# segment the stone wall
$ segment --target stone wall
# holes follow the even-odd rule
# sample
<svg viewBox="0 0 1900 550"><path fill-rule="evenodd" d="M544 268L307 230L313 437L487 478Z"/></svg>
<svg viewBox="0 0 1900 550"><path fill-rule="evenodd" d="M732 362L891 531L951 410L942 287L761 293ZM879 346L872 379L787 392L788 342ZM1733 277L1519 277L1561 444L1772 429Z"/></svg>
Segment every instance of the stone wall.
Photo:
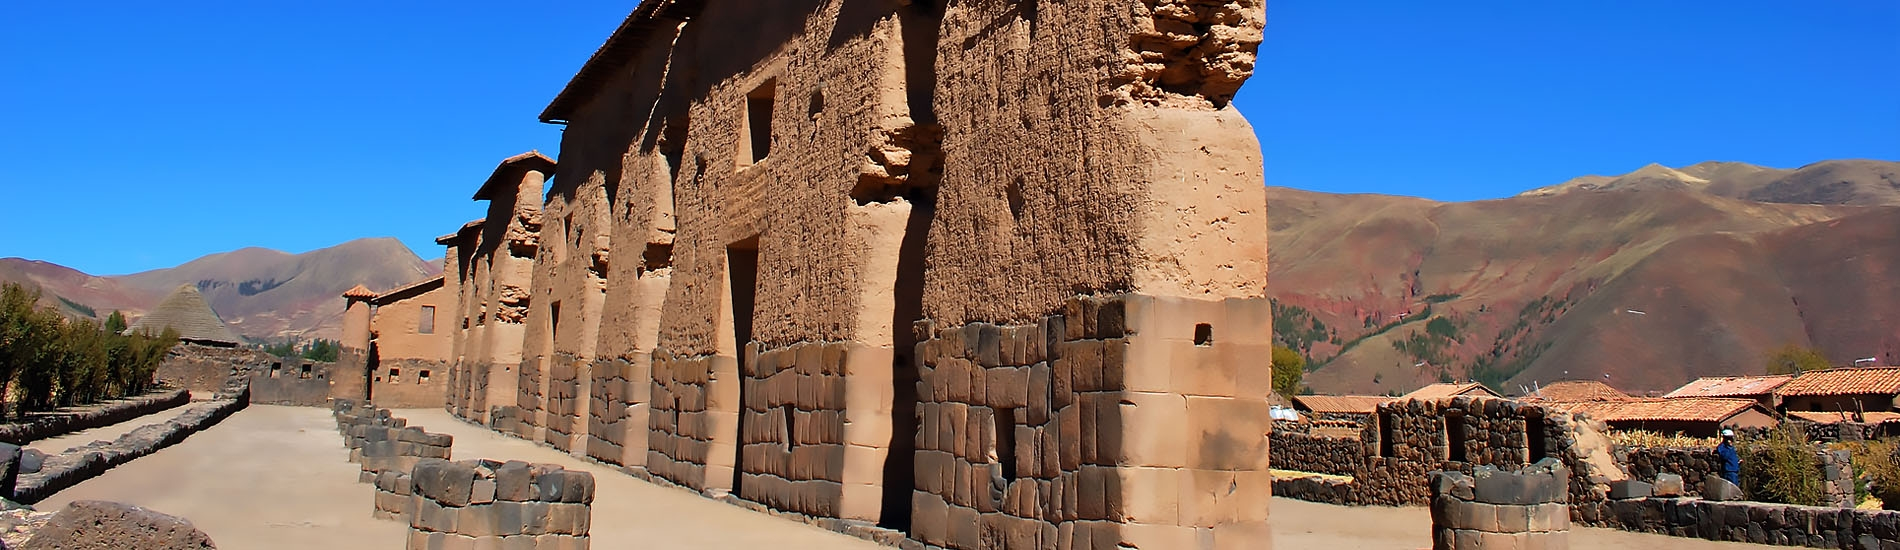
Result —
<svg viewBox="0 0 1900 550"><path fill-rule="evenodd" d="M1684 496L1703 496L1705 479L1721 474L1721 460L1712 448L1698 448L1694 449L1670 448L1625 447L1616 449L1616 458L1632 479L1650 481L1665 473L1679 475L1684 483ZM1814 474L1823 481L1828 501L1835 507L1854 507L1854 469L1845 451L1816 451Z"/></svg>
<svg viewBox="0 0 1900 550"><path fill-rule="evenodd" d="M1275 429L1270 435L1270 464L1276 469L1346 476L1354 475L1364 460L1362 444L1356 439L1340 438L1306 434Z"/></svg>
<svg viewBox="0 0 1900 550"><path fill-rule="evenodd" d="M409 517L408 550L425 550L443 548L529 548L588 549L594 484L591 473L566 470L557 465L475 460L454 462L438 459L419 461L412 474L415 511Z"/></svg>
<svg viewBox="0 0 1900 550"><path fill-rule="evenodd" d="M210 427L249 405L249 388L241 388L235 391L219 391L212 400L194 405L170 420L137 428L109 442L95 442L46 456L37 471L20 471L13 489L14 501L31 504L64 489L97 476L116 466L150 454L184 440L192 434Z"/></svg>
<svg viewBox="0 0 1900 550"><path fill-rule="evenodd" d="M1900 547L1900 512L1697 499L1652 497L1609 501L1605 504L1600 515L1592 514L1585 523L1597 526L1707 540L1820 548L1867 549Z"/></svg>
<svg viewBox="0 0 1900 550"><path fill-rule="evenodd" d="M82 430L115 424L189 403L191 393L184 389L161 389L137 396L112 400L97 404L44 413L29 413L26 420L0 424L0 442L23 445L35 440L44 439ZM214 387L205 393L216 393L219 388Z"/></svg>
<svg viewBox="0 0 1900 550"><path fill-rule="evenodd" d="M390 408L438 408L445 404L448 391L447 378L449 366L445 361L426 359L392 359L384 358L378 360L369 384L370 399L376 406Z"/></svg>
<svg viewBox="0 0 1900 550"><path fill-rule="evenodd" d="M1433 530L1433 550L1506 550L1552 548L1567 548L1571 511L1566 504L1570 473L1557 460L1547 458L1518 471L1508 473L1489 466L1476 467L1471 476L1458 472L1432 472L1431 477L1432 494L1430 502Z"/></svg>
<svg viewBox="0 0 1900 550"><path fill-rule="evenodd" d="M1034 548L1053 539L1060 548L1126 546L1192 548L1209 539L1237 545L1264 540L1271 476L1267 466L1270 373L1266 365L1241 362L1240 357L1265 357L1266 336L1218 333L1219 327L1251 327L1265 301L1198 301L1134 296L1074 297L1060 314L1026 326L969 325L931 330L918 351L922 361L912 536L928 544L952 548Z"/></svg>
<svg viewBox="0 0 1900 550"><path fill-rule="evenodd" d="M382 519L402 520L413 514L416 504L412 497L411 472L415 464L424 459L449 459L451 454L452 436L427 432L418 427L408 426L405 419L394 417L388 409L377 409L363 401L339 399L333 405L333 414L344 437L345 446L350 449L350 461L361 465L358 482L371 483L375 491L373 516Z"/></svg>
<svg viewBox="0 0 1900 550"><path fill-rule="evenodd" d="M651 378L645 358L640 359L640 368L635 369L635 363L619 358L597 358L592 367L593 378L587 403L589 428L586 449L587 456L614 465L644 467L647 448L647 405L651 391Z"/></svg>
<svg viewBox="0 0 1900 550"><path fill-rule="evenodd" d="M208 395L224 390L227 380L247 374L260 366L266 366L279 360L264 352L252 349L211 347L187 343L180 343L172 348L156 369L155 380L162 385L189 390L201 395Z"/></svg>
<svg viewBox="0 0 1900 550"><path fill-rule="evenodd" d="M253 402L260 404L301 406L326 406L331 397L333 380L344 373L338 363L295 359L277 358L266 364L257 364L250 367L249 378Z"/></svg>

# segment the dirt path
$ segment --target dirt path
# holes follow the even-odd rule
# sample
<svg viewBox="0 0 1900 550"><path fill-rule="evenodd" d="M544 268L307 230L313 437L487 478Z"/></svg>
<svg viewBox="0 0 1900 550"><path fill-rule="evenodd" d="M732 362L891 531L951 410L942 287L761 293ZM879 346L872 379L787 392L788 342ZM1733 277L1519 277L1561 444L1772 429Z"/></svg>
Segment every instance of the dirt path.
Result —
<svg viewBox="0 0 1900 550"><path fill-rule="evenodd" d="M1274 548L1284 549L1325 548L1375 550L1412 550L1431 547L1429 510L1422 507L1397 508L1389 507L1346 507L1274 497L1271 512ZM1590 528L1576 528L1571 531L1570 548L1604 550L1734 550L1777 547L1736 543L1728 543Z"/></svg>
<svg viewBox="0 0 1900 550"><path fill-rule="evenodd" d="M199 402L188 402L182 405L131 419L115 424L88 429L31 442L25 447L39 450L47 454L59 454L67 449L90 443L97 440L111 441L142 426L162 423L183 413Z"/></svg>
<svg viewBox="0 0 1900 550"><path fill-rule="evenodd" d="M371 518L373 491L369 485L356 483L358 466L347 461L348 455L327 409L253 405L211 428L152 455L135 460L57 494L35 506L42 510L57 510L70 501L91 499L121 501L188 518L224 549L275 549L400 548L407 526Z"/></svg>

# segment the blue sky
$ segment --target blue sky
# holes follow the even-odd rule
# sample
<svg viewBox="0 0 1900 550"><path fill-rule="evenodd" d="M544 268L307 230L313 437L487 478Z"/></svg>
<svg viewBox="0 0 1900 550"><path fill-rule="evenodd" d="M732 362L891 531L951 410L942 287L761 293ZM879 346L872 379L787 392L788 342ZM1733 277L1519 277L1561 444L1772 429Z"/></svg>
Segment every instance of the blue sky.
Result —
<svg viewBox="0 0 1900 550"><path fill-rule="evenodd" d="M0 177L8 215L0 218L0 255L48 260L96 274L117 274L175 265L205 254L254 245L300 252L367 236L397 236L426 258L441 255L432 238L482 214L468 197L499 159L529 149L558 153L559 127L539 124L536 115L636 2L575 1L541 5L510 2L19 2L0 25L0 148L16 161ZM1494 199L1584 174L1627 172L1654 161L1677 166L1714 158L1789 168L1829 158L1900 159L1900 4L1891 0L1630 2L1460 2L1273 0L1257 73L1235 102L1261 135L1267 184L1324 191L1404 194L1443 200Z"/></svg>

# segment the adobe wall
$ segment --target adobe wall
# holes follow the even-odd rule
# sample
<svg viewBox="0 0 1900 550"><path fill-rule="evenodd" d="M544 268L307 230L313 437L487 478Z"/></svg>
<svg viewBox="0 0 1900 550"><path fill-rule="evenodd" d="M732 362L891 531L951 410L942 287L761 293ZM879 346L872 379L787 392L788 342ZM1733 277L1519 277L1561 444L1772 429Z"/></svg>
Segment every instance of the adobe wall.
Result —
<svg viewBox="0 0 1900 550"><path fill-rule="evenodd" d="M445 361L425 359L394 359L384 358L379 361L369 383L370 399L376 406L390 408L432 408L444 406L448 385L446 375L450 367Z"/></svg>

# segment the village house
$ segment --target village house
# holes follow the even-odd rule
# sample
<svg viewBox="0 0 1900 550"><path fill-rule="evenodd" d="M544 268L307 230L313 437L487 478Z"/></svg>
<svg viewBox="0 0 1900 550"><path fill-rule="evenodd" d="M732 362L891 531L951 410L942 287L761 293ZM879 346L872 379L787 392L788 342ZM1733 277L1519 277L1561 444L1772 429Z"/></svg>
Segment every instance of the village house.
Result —
<svg viewBox="0 0 1900 550"><path fill-rule="evenodd" d="M1612 430L1640 430L1668 434L1680 434L1699 437L1714 437L1723 429L1748 429L1773 427L1779 423L1773 412L1754 400L1731 398L1672 398L1567 402L1543 402L1538 404L1551 408L1584 415L1591 419L1605 422Z"/></svg>
<svg viewBox="0 0 1900 550"><path fill-rule="evenodd" d="M1602 382L1594 380L1569 380L1555 382L1538 387L1530 394L1519 399L1530 402L1546 401L1551 402L1629 401L1635 398Z"/></svg>
<svg viewBox="0 0 1900 550"><path fill-rule="evenodd" d="M644 0L541 114L542 121L565 125L560 162L515 158L496 171L488 217L438 241L451 248L447 289L460 300L449 410L540 442L716 496L732 496L787 512L880 525L932 546L952 548L1130 547L1240 547L1266 541L1270 370L1248 359L1270 355L1265 200L1257 141L1230 100L1249 74L1264 22L1264 5L1252 0L1185 8L1167 3L695 2ZM494 331L504 313L520 330Z"/></svg>
<svg viewBox="0 0 1900 550"><path fill-rule="evenodd" d="M1404 395L1400 399L1434 399L1446 397L1466 396L1481 397L1503 397L1503 395L1483 384L1478 382L1468 382L1466 383L1436 383L1427 385Z"/></svg>
<svg viewBox="0 0 1900 550"><path fill-rule="evenodd" d="M1775 392L1785 411L1829 412L1884 412L1894 410L1895 397L1900 394L1900 367L1849 367L1803 372L1779 387Z"/></svg>
<svg viewBox="0 0 1900 550"><path fill-rule="evenodd" d="M1776 391L1793 379L1792 375L1767 375L1765 376L1729 376L1703 377L1688 383L1664 395L1665 398L1742 398L1755 400L1765 407L1778 410L1781 404Z"/></svg>
<svg viewBox="0 0 1900 550"><path fill-rule="evenodd" d="M396 408L441 406L445 401L447 372L451 335L442 320L455 305L454 292L445 288L445 277L438 276L381 293L375 293L360 285L343 293L346 301L343 338L340 342L339 373L333 376L333 397L365 398L380 407Z"/></svg>

